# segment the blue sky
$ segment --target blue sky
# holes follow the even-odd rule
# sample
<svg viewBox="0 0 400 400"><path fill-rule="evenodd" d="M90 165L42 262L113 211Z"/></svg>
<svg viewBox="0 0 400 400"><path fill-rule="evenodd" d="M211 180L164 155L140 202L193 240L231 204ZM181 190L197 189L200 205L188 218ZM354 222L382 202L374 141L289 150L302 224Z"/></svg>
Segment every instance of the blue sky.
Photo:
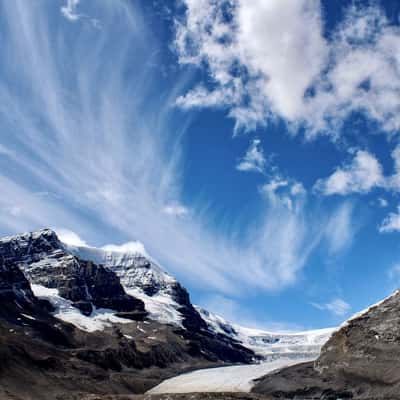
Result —
<svg viewBox="0 0 400 400"><path fill-rule="evenodd" d="M399 5L397 1L355 2L348 1L214 0L146 1L104 0L42 0L35 2L19 0L0 3L0 34L3 53L0 63L0 234L5 235L48 226L95 246L137 241L188 288L195 302L240 323L271 329L303 329L336 325L361 309L389 294L400 283L399 208L400 176L400 48Z"/></svg>

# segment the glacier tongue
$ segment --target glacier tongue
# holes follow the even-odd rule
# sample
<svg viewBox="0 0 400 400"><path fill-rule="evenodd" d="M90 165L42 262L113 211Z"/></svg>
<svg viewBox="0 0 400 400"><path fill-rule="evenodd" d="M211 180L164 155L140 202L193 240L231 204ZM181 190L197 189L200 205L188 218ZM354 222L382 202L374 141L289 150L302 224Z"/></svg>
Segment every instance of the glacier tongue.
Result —
<svg viewBox="0 0 400 400"><path fill-rule="evenodd" d="M235 324L230 323L223 318L199 307L196 307L201 316L207 323L210 328L216 333L228 335L239 342L244 346L252 350L257 354L270 361L282 358L297 359L314 359L318 357L322 346L330 337L336 328L329 328L292 333L280 333L248 328Z"/></svg>

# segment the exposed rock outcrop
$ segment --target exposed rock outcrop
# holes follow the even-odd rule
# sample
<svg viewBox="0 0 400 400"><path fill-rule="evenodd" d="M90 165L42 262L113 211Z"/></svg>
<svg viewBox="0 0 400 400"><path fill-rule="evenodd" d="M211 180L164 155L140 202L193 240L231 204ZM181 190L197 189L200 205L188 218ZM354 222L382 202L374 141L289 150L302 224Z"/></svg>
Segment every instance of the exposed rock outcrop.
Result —
<svg viewBox="0 0 400 400"><path fill-rule="evenodd" d="M339 398L370 399L393 399L400 398L400 292L398 291L388 298L349 320L338 330L337 330L323 347L319 358L313 363L308 363L288 368L262 378L254 388L254 392L265 394L278 398L302 398L335 399Z"/></svg>

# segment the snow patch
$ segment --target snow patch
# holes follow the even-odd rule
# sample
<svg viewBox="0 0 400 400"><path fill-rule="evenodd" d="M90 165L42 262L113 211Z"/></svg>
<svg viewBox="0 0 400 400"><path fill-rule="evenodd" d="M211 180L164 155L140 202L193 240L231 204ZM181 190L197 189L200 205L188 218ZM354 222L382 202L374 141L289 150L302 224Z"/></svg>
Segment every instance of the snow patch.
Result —
<svg viewBox="0 0 400 400"><path fill-rule="evenodd" d="M149 313L149 318L164 324L172 324L177 326L182 327L182 322L183 318L179 311L176 310L179 308L179 304L172 300L169 295L161 292L155 295L151 296L146 295L141 289L137 288L125 288L125 290L128 294L133 296L143 301L144 302L146 311Z"/></svg>
<svg viewBox="0 0 400 400"><path fill-rule="evenodd" d="M36 297L48 300L56 308L52 315L59 319L72 324L82 330L87 332L102 331L107 327L111 327L113 323L132 323L132 321L128 319L117 317L113 310L100 308L101 309L95 309L90 316L85 316L76 308L72 306L72 302L59 296L58 289L51 289L41 285L31 284L32 290Z"/></svg>

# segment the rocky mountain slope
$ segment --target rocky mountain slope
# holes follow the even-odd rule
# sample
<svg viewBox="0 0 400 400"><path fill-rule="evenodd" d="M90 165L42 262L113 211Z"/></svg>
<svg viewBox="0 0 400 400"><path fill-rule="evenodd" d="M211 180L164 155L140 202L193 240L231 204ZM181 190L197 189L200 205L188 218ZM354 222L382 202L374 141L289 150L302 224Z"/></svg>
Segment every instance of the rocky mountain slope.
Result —
<svg viewBox="0 0 400 400"><path fill-rule="evenodd" d="M315 362L297 365L267 376L261 379L253 390L258 393L264 394L277 398L318 398L335 399L339 398L370 399L395 399L400 398L400 292L396 291L388 298L353 317L337 330L322 348L321 354Z"/></svg>
<svg viewBox="0 0 400 400"><path fill-rule="evenodd" d="M208 330L205 323L191 305L188 294L182 287L174 285L177 291L185 294L175 297L178 310L182 316L182 323L161 323L146 313L143 301L127 292L119 277L112 269L88 259L81 259L59 240L56 234L49 229L0 239L0 399L51 399L76 393L113 394L142 393L165 378L189 369L226 363L248 363L254 359L254 353L228 337L223 337ZM196 315L192 318L188 314L187 309ZM149 286L147 293L152 294Z"/></svg>

